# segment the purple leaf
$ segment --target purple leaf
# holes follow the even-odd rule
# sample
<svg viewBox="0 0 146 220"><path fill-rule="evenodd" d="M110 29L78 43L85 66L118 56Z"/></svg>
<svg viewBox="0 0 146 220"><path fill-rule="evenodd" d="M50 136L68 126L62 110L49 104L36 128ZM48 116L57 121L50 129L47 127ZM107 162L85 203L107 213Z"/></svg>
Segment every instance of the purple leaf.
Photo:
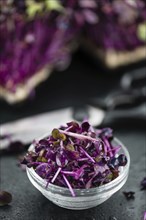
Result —
<svg viewBox="0 0 146 220"><path fill-rule="evenodd" d="M98 21L98 17L95 13L95 12L90 11L92 10L84 9L86 10L82 10L84 11L82 12L84 16L86 21L90 24L96 24Z"/></svg>
<svg viewBox="0 0 146 220"><path fill-rule="evenodd" d="M141 182L141 188L142 186L141 190L146 190L146 178L145 176Z"/></svg>
<svg viewBox="0 0 146 220"><path fill-rule="evenodd" d="M97 6L97 4L95 0L79 0L79 5L84 8L96 8Z"/></svg>
<svg viewBox="0 0 146 220"><path fill-rule="evenodd" d="M12 195L8 192L4 191L0 191L0 206L9 205L7 204L11 203L12 199Z"/></svg>

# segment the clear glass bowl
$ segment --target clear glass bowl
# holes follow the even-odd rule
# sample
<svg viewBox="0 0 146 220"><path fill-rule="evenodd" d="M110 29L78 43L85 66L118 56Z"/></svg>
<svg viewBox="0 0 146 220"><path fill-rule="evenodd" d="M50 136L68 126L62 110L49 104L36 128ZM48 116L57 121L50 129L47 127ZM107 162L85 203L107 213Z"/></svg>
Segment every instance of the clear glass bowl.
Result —
<svg viewBox="0 0 146 220"><path fill-rule="evenodd" d="M125 167L124 167L120 170L120 174L117 178L110 182L102 186L97 187L88 189L76 189L74 190L76 195L76 197L72 197L72 196L68 188L62 187L57 186L50 183L46 189L46 181L39 176L34 170L33 168L26 168L27 174L30 181L44 196L55 204L61 207L74 210L81 210L91 208L96 206L102 203L112 196L115 193L124 185L128 177L130 162L130 156L128 151L124 145L116 138L115 137L114 142L121 145L122 147L119 153L124 153L126 156L128 161ZM34 145L32 144L29 149L30 151L34 150Z"/></svg>

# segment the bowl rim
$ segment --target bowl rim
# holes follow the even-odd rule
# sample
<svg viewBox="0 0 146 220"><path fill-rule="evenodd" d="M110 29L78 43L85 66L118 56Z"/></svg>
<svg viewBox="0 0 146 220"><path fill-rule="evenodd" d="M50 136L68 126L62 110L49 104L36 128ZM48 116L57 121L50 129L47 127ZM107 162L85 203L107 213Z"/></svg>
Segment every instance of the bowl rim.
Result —
<svg viewBox="0 0 146 220"><path fill-rule="evenodd" d="M127 157L127 163L123 168L119 176L110 182L100 186L94 187L87 189L73 189L75 193L81 192L85 192L83 193L90 192L95 191L95 190L99 192L110 189L115 186L119 184L128 174L129 169L130 165L130 156L129 152L125 146L118 138L114 137L113 140L123 147L121 148L124 152ZM30 168L29 169L26 165L26 170L28 176L28 174L32 177L33 175L33 177L37 182L38 184L38 180L40 182L42 187L44 186L44 190L45 188L47 190L52 189L56 190L55 189L59 191L68 191L70 194L70 192L69 188L65 187L58 186L51 183L50 182L46 188L47 182L47 181L39 176L32 167ZM34 140L38 141L48 136L48 134L46 134ZM28 149L28 151L34 151L34 144L32 143Z"/></svg>

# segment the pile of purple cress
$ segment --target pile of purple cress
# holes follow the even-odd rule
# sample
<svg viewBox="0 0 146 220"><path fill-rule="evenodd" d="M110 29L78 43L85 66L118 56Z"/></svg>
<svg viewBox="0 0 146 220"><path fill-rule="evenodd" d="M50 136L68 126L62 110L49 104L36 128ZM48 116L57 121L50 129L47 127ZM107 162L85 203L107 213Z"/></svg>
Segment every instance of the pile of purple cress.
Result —
<svg viewBox="0 0 146 220"><path fill-rule="evenodd" d="M63 187L67 187L70 189L72 196L76 196L73 189L89 189L89 188L101 186L110 182L119 176L120 171L120 167L124 167L127 163L127 159L125 155L119 153L121 146L114 144L113 139L113 131L109 128L105 128L96 130L90 125L88 121L83 121L80 125L76 122L72 121L61 127L57 129L53 129L51 135L45 138L38 141L34 141L34 151L28 151L22 160L22 164L26 164L28 168L33 168L38 175L42 178L46 180L46 188L50 182L55 185Z"/></svg>
<svg viewBox="0 0 146 220"><path fill-rule="evenodd" d="M71 17L67 9L65 11L61 3L61 1L55 0L56 4L52 5L47 4L48 1L22 0L11 0L13 1L5 0L1 0L0 3L0 58L0 87L5 89L14 95L19 86L27 83L29 79L41 70L47 66L51 67L55 67L62 70L70 63L70 48L71 42L73 37L75 37L78 30L78 26L75 21L71 21ZM69 26L71 22L72 26Z"/></svg>

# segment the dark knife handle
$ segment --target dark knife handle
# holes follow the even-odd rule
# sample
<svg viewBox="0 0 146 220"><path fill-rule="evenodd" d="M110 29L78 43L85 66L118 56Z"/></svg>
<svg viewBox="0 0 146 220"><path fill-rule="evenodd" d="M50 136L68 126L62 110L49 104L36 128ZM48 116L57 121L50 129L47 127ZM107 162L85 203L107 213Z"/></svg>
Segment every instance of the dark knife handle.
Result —
<svg viewBox="0 0 146 220"><path fill-rule="evenodd" d="M123 109L123 108L127 109L129 107L133 108L141 104L141 103L146 101L146 88L144 88L140 90L126 91L118 91L114 93L111 93L105 100L106 105L108 110L112 109L113 110L118 108L119 109Z"/></svg>
<svg viewBox="0 0 146 220"><path fill-rule="evenodd" d="M105 122L114 120L119 119L127 119L125 120L132 119L142 119L146 120L146 103L144 103L142 104L132 108L124 109L115 109L107 112L103 123L105 123Z"/></svg>

